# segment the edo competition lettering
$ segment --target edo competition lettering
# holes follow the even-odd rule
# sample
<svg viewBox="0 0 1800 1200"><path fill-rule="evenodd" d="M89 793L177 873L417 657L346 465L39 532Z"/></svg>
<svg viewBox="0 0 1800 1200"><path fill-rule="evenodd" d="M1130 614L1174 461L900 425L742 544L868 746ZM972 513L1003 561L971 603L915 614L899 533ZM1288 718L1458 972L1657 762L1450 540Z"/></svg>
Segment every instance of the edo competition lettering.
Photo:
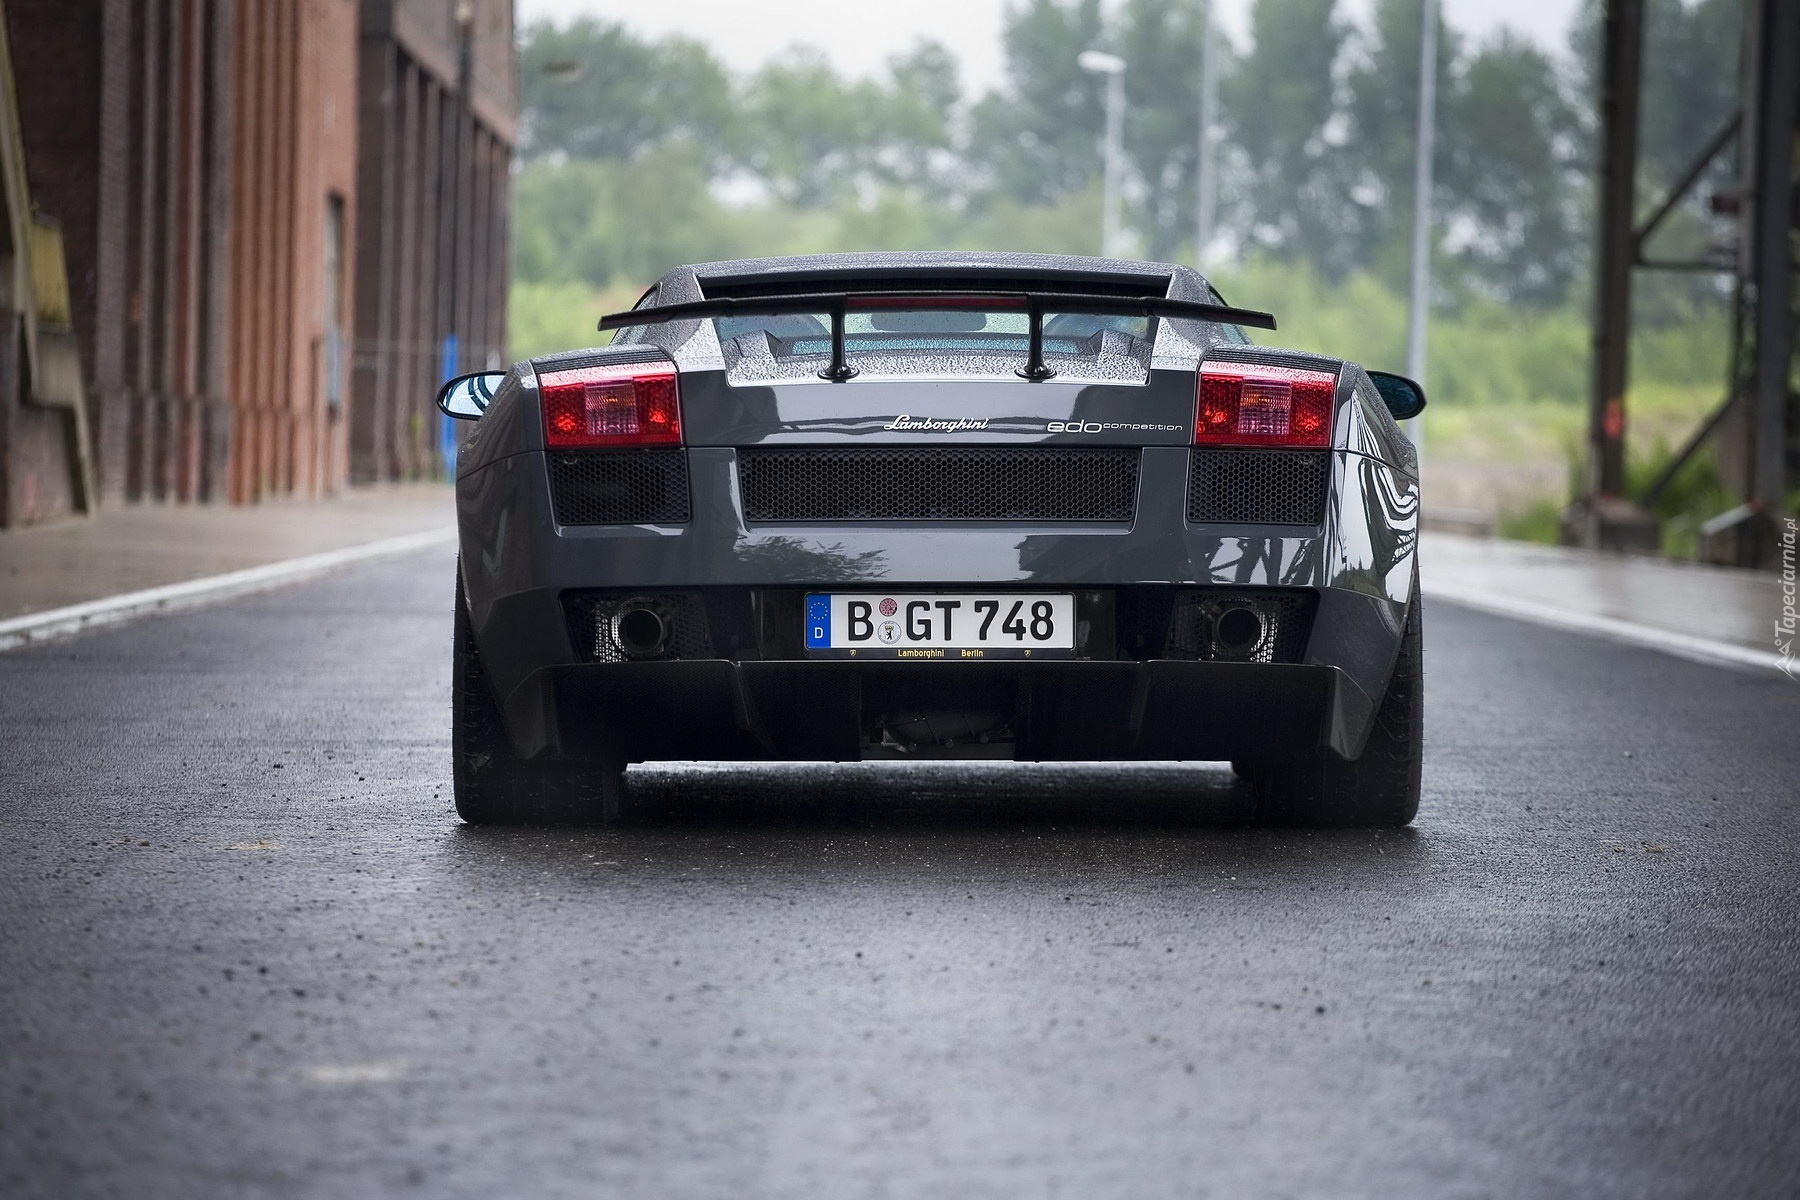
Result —
<svg viewBox="0 0 1800 1200"><path fill-rule="evenodd" d="M1046 424L1046 432L1053 433L1097 434L1108 431L1150 431L1185 432L1185 426L1166 424L1142 423L1105 423L1086 421L1051 421Z"/></svg>
<svg viewBox="0 0 1800 1200"><path fill-rule="evenodd" d="M1048 421L1044 427L1047 433L1094 434L1116 431L1139 432L1186 432L1184 425L1149 423L1074 421ZM990 420L962 418L954 419L916 418L909 414L901 414L882 427L887 431L923 431L940 432L983 431L989 428Z"/></svg>

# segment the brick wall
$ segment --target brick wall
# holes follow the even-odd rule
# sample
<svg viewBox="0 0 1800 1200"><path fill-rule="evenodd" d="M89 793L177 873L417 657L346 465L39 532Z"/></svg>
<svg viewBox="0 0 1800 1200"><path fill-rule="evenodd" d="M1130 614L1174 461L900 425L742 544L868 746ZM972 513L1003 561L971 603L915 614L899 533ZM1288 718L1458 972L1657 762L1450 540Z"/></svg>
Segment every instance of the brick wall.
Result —
<svg viewBox="0 0 1800 1200"><path fill-rule="evenodd" d="M471 97L461 95L458 38L450 0L6 0L34 200L63 223L103 501L238 501L335 490L353 474L360 479L416 477L434 471L438 341L453 328L465 346L464 362L481 367L504 341L506 180L514 118L511 0L479 0L471 28ZM0 449L31 437L31 415L0 420Z"/></svg>
<svg viewBox="0 0 1800 1200"><path fill-rule="evenodd" d="M446 334L456 333L461 371L480 370L503 359L505 338L505 303L510 256L507 219L516 105L513 98L511 5L505 0L482 0L472 9L466 95L460 32L450 18L453 6L431 0L363 0L359 254L368 270L359 278L352 380L351 470L354 480L426 476L438 470L438 417L432 402L443 375L440 350Z"/></svg>
<svg viewBox="0 0 1800 1200"><path fill-rule="evenodd" d="M61 221L70 268L74 323L86 373L101 499L195 501L222 497L228 447L218 433L227 422L224 327L227 304L224 239L231 220L228 193L219 185L227 171L233 0L12 0L7 7L34 200Z"/></svg>
<svg viewBox="0 0 1800 1200"><path fill-rule="evenodd" d="M231 496L243 502L279 492L311 494L337 489L347 478L346 421L342 407L329 401L345 394L346 368L330 342L330 328L349 329L357 263L354 222L357 181L356 7L345 0L267 0L237 11L232 181L232 207L240 216L233 229L230 260L233 423ZM327 244L334 198L343 213L338 295L327 302Z"/></svg>

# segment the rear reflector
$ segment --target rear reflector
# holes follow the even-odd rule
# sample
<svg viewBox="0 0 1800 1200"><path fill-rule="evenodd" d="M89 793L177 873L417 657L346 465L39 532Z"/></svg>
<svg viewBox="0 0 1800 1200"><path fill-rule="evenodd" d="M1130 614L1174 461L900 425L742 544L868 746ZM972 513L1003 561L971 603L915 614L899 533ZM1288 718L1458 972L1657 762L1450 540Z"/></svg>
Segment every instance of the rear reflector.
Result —
<svg viewBox="0 0 1800 1200"><path fill-rule="evenodd" d="M621 364L589 367L546 373L539 376L546 442L551 449L680 444L681 428L676 373L664 364Z"/></svg>
<svg viewBox="0 0 1800 1200"><path fill-rule="evenodd" d="M1331 372L1266 365L1209 361L1202 364L1197 387L1194 439L1195 444L1258 446L1321 447L1329 445L1332 410L1337 380Z"/></svg>

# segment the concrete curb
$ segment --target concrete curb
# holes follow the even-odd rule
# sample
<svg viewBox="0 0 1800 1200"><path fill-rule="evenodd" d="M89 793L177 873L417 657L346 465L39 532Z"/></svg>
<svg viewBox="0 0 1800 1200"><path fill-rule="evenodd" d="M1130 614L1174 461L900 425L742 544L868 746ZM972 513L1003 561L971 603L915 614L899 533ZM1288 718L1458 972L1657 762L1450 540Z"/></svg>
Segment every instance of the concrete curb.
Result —
<svg viewBox="0 0 1800 1200"><path fill-rule="evenodd" d="M158 587L146 589L0 621L0 652L76 634L93 628L192 607L235 596L276 588L344 567L394 557L455 542L456 528L448 526Z"/></svg>
<svg viewBox="0 0 1800 1200"><path fill-rule="evenodd" d="M1778 671L1786 675L1795 667L1775 652L1696 637L1607 616L1573 611L1471 588L1433 584L1427 579L1421 583L1424 596L1524 621L1627 643L1699 662L1743 669Z"/></svg>

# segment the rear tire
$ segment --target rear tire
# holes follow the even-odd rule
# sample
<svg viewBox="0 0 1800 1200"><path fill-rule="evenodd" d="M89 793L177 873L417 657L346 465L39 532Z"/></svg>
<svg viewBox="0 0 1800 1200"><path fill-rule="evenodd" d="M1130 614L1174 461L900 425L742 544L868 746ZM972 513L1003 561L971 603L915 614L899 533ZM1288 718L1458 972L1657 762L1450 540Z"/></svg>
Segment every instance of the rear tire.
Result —
<svg viewBox="0 0 1800 1200"><path fill-rule="evenodd" d="M473 637L459 568L457 580L453 646L452 745L454 798L459 816L472 825L552 825L616 823L629 816L621 756L607 752L592 760L564 760L545 755L523 760L513 750Z"/></svg>
<svg viewBox="0 0 1800 1200"><path fill-rule="evenodd" d="M1403 827L1416 817L1421 789L1423 702L1421 602L1415 582L1398 656L1361 757L1347 761L1327 749L1316 749L1285 761L1259 763L1248 772L1256 796L1258 817L1273 823L1324 827Z"/></svg>

